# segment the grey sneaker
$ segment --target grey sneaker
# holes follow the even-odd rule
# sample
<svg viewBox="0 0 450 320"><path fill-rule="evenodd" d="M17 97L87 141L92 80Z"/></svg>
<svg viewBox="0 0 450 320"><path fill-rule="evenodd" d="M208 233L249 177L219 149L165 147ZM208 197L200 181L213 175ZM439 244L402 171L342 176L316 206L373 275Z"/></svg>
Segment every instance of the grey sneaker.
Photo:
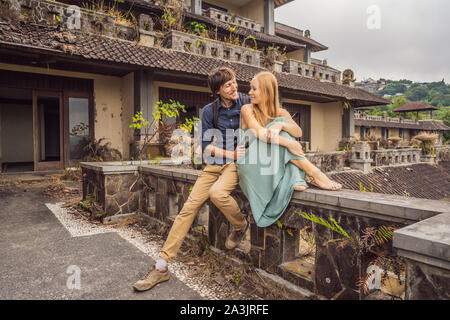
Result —
<svg viewBox="0 0 450 320"><path fill-rule="evenodd" d="M249 224L247 220L246 219L246 223L245 227L241 230L235 231L234 229L231 233L227 238L225 243L225 247L229 250L231 250L237 247L243 239L248 228Z"/></svg>
<svg viewBox="0 0 450 320"><path fill-rule="evenodd" d="M139 280L135 283L133 285L134 289L138 291L145 291L150 289L156 285L156 284L169 280L170 276L169 271L160 271L155 268L154 264L150 269L146 276Z"/></svg>

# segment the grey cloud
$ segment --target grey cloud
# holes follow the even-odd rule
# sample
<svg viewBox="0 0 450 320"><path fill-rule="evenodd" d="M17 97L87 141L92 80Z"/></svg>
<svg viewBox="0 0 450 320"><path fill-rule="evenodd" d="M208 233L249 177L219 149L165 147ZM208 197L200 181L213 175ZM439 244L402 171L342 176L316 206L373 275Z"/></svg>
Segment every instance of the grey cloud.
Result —
<svg viewBox="0 0 450 320"><path fill-rule="evenodd" d="M309 29L313 39L329 47L327 51L317 53L312 56L319 59L327 58L330 65L341 70L348 68L353 69L358 80L370 77L377 79L381 77L395 79L407 78L416 81L440 81L443 77L449 83L450 75L450 41L448 41L450 28L450 1L444 0L432 0L428 1L414 0L297 0L275 10L275 20L304 30ZM369 16L366 9L372 5L376 5L380 8L381 30L371 30L367 28L366 22Z"/></svg>

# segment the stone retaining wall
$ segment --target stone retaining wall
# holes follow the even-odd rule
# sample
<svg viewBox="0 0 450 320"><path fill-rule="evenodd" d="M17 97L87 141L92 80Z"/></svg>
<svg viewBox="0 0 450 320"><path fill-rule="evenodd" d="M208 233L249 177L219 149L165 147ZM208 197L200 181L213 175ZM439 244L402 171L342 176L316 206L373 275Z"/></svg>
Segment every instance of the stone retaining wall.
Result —
<svg viewBox="0 0 450 320"><path fill-rule="evenodd" d="M246 245L232 251L227 254L275 275L309 291L316 295L330 299L368 299L376 290L369 291L369 297L357 286L357 282L365 276L370 262L377 258L377 254L365 251L360 253L342 234L300 216L299 212L305 212L329 222L334 221L353 238L361 237L370 227L377 228L381 226L393 227L397 229L396 233L416 224L417 222L431 218L447 210L447 203L439 201L419 199L346 190L335 192L325 191L311 188L303 192L295 192L290 204L279 222L265 228L257 227L253 219L249 203L238 187L232 194L237 201L243 213L249 217L250 224L249 239ZM198 177L199 171L165 166L124 166L121 175L113 175L113 166L105 166L100 170L95 166L83 164L84 192L94 192L100 202L104 194L106 215L128 214L138 205L141 213L166 224L171 224L187 199L193 185ZM213 247L225 251L225 239L231 231L231 226L220 211L208 200L201 210L192 226L191 231L199 224L207 225L208 240ZM423 275L430 270L430 274L442 273L443 268L437 271L426 266L419 269L411 263L406 263L406 275L402 275L403 282L396 280L395 275L389 275L388 280L389 286L380 286L386 300L393 296L400 298L414 298L410 291L417 283L416 274L420 271ZM393 257L397 255L390 241L380 248ZM413 249L421 246L421 241L409 242ZM122 203L120 212L110 203ZM448 281L447 273L438 279ZM441 223L441 228L448 228L448 223ZM450 242L441 245L448 250ZM446 294L439 293L434 296L441 298ZM436 259L449 259L445 256ZM405 280L407 286L405 295ZM309 250L309 255L304 253Z"/></svg>

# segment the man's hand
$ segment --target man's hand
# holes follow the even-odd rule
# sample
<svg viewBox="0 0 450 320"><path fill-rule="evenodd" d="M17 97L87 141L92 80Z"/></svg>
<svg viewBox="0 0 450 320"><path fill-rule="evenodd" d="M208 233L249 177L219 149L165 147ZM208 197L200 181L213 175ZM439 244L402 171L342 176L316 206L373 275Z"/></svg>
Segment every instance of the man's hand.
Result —
<svg viewBox="0 0 450 320"><path fill-rule="evenodd" d="M237 147L234 152L234 160L238 160L242 157L243 157L246 151L246 150L245 146L241 145L237 146Z"/></svg>
<svg viewBox="0 0 450 320"><path fill-rule="evenodd" d="M296 156L305 157L305 154L303 153L303 149L301 144L298 141L290 140L288 148L289 151Z"/></svg>

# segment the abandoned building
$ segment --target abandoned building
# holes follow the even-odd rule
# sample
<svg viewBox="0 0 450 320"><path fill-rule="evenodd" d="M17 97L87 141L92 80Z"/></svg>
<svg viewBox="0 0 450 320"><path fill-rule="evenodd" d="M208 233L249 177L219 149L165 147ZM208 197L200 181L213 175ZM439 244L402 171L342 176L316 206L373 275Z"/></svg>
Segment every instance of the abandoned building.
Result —
<svg viewBox="0 0 450 320"><path fill-rule="evenodd" d="M303 141L308 151L336 151L342 139L353 135L353 109L358 107L385 104L390 102L365 91L342 83L341 72L312 57L312 53L328 49L312 38L312 33L274 22L274 9L290 1L273 1L253 0L241 5L241 1L196 1L174 2L182 13L179 27L167 26L161 1L133 1L115 2L116 16L107 15L104 8L84 8L81 1L49 1L17 0L1 2L0 44L1 154L0 158L4 168L18 167L26 171L60 169L75 163L83 157L83 144L89 139L106 138L122 155L124 159L129 159L131 146L140 139L129 126L134 112L141 110L146 119L151 118L153 105L158 101L176 100L186 106L188 115L199 115L201 108L213 100L206 85L207 74L215 67L227 65L236 71L241 92L248 92L250 79L258 72L267 68L275 73L278 79L283 106L292 113L303 129ZM119 14L130 11L135 19L118 19ZM192 31L191 24L203 26ZM342 108L344 102L348 103L349 109Z"/></svg>

